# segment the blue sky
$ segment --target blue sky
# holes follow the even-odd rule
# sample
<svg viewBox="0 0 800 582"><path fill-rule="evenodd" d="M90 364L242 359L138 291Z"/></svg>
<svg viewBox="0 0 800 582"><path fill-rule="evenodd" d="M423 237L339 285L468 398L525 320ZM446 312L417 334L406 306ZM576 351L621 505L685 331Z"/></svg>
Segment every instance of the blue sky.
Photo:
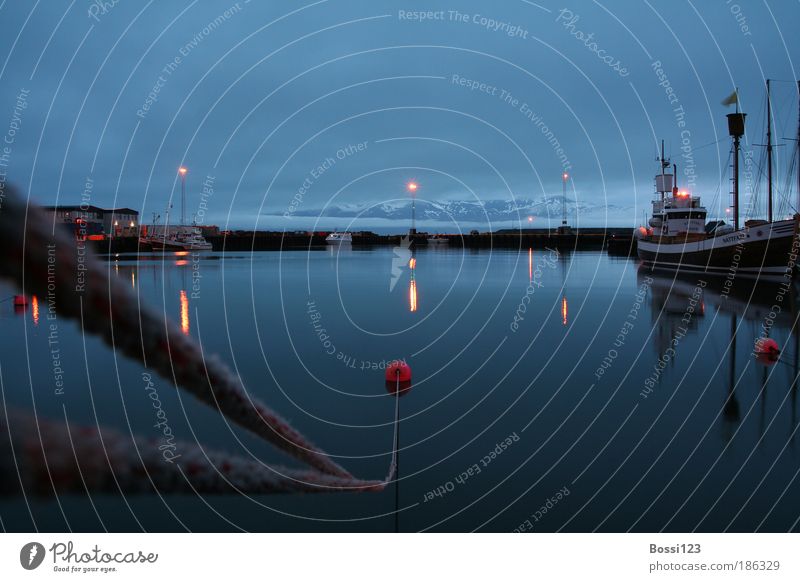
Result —
<svg viewBox="0 0 800 582"><path fill-rule="evenodd" d="M658 139L664 138L684 184L713 208L728 205L726 169L729 147L721 100L738 85L749 125L748 143L762 143L764 78L790 81L775 84L776 138L796 133L797 36L789 27L800 19L797 2L605 2L534 3L521 0L486 2L207 2L83 2L3 2L2 9L0 131L17 119L7 178L40 203L78 203L90 179L92 204L131 207L141 211L145 220L179 197L178 165L188 166L189 217L197 209L206 183L206 222L237 227L290 230L331 226L330 218L315 219L315 211L331 205L359 212L370 205L403 201L406 180L420 181L420 205L453 200L528 200L560 195L562 169L570 167L569 198L588 208L583 224L634 225L649 208ZM779 148L780 186L791 147ZM13 116L22 90L27 91L22 115ZM357 222L355 227L392 226L374 221ZM415 11L431 11L420 22Z"/></svg>

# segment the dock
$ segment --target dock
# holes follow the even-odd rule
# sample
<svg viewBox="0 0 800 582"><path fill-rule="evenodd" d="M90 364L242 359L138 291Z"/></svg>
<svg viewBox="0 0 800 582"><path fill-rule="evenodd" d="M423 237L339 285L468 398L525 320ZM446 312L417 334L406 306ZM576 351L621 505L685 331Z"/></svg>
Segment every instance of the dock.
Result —
<svg viewBox="0 0 800 582"><path fill-rule="evenodd" d="M607 250L611 253L626 255L635 252L636 242L631 228L583 228L562 234L553 229L510 229L491 232L477 232L437 235L447 239L447 244L437 244L436 248L502 249L555 248L562 250ZM325 241L328 232L295 232L291 233L268 231L235 231L222 235L205 235L205 239L211 243L215 252L240 252L313 249L320 250L328 247ZM136 237L86 241L97 253L107 255L144 253L152 250ZM352 248L387 246L393 247L408 244L403 235L383 235L365 231L352 233ZM419 233L411 237L414 248L428 247L427 234Z"/></svg>

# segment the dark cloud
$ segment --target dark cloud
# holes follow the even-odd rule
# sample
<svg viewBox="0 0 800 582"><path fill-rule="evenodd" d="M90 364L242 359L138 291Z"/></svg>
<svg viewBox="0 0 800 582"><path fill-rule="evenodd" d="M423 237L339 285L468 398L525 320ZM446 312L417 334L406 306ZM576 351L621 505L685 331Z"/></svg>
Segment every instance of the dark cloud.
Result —
<svg viewBox="0 0 800 582"><path fill-rule="evenodd" d="M93 178L95 203L160 212L177 190L176 167L183 161L190 169L189 189L196 199L205 176L214 176L214 192L205 221L266 228L305 228L318 208L359 208L404 197L403 182L412 177L423 183L421 194L433 201L539 200L561 196L560 173L568 166L580 208L613 208L613 212L592 212L590 221L633 225L650 199L657 139L664 138L680 171L694 172L692 188L710 207L727 205L725 111L719 101L737 85L750 118L750 143L760 143L764 76L791 81L798 76L791 63L799 42L787 26L799 17L796 3L765 6L688 2L668 5L582 2L546 7L519 0L492 6L482 2L324 2L300 4L241 2L118 2L114 4L52 2L36 4L6 2L0 11L4 24L1 117L10 119L20 88L31 92L14 147L8 175L41 203L76 202L88 175ZM792 135L796 104L793 84L776 84L778 135ZM408 13L421 10L437 12L424 22L412 20ZM366 147L340 157L337 153L362 142ZM294 199L298 211L282 218Z"/></svg>

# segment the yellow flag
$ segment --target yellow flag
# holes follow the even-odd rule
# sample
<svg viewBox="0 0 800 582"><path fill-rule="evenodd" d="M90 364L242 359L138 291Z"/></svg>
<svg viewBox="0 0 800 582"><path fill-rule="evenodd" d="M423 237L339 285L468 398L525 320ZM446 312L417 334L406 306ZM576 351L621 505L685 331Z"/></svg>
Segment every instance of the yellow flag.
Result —
<svg viewBox="0 0 800 582"><path fill-rule="evenodd" d="M728 106L733 105L738 103L738 91L734 89L733 93L726 98L722 101L722 105Z"/></svg>

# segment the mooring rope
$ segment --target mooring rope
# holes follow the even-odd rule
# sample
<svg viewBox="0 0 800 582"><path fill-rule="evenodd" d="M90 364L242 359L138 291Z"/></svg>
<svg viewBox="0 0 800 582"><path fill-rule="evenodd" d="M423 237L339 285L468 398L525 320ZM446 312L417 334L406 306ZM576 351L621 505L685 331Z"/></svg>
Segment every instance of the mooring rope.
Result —
<svg viewBox="0 0 800 582"><path fill-rule="evenodd" d="M101 467L105 455L79 455L76 449L77 473L65 470L67 482L77 476L97 479L99 488L108 486L110 477L119 471L124 475L153 471L160 479L159 486L169 484L178 491L191 484L208 491L240 486L242 491L382 490L396 474L399 415L399 390L396 396L394 450L387 478L383 482L358 480L262 402L248 394L238 376L216 357L205 357L195 339L183 334L178 325L137 302L136 296L108 274L107 270L84 245L68 232L54 229L44 210L25 202L8 187L5 198L0 199L0 245L5 255L0 264L0 276L11 279L24 293L46 297L58 315L81 321L84 330L100 337L111 347L144 364L236 423L314 469L303 471L265 467L259 463L219 453L210 454L205 460L206 452L195 445L183 444L187 454L174 464L164 462L153 440L124 439L105 429L98 429L103 437L109 434L119 454L108 467ZM23 439L25 456L34 477L50 458L38 458L43 446ZM68 427L64 428L78 446L96 429ZM0 431L12 437L24 423L0 424ZM17 447L0 441L0 451L15 454ZM96 473L87 476L81 472L82 462L87 462ZM144 466L134 454L138 446L149 452L142 457ZM51 423L44 424L54 436L63 428ZM236 474L230 485L224 488L222 475ZM54 437L47 442L53 447L67 442ZM97 454L89 438L84 448ZM230 471L219 471L219 466L230 467ZM188 480L184 485L179 478L182 474Z"/></svg>
<svg viewBox="0 0 800 582"><path fill-rule="evenodd" d="M136 494L156 491L167 494L184 493L213 494L235 493L246 494L378 491L384 488L383 481L364 481L327 474L311 469L295 469L279 466L268 466L258 461L204 448L194 443L176 441L169 446L170 455L164 456L165 445L157 440L130 436L108 428L86 427L40 418L11 409L6 417L0 416L0 476L0 495L15 495L23 491L27 495L80 494L85 492Z"/></svg>

